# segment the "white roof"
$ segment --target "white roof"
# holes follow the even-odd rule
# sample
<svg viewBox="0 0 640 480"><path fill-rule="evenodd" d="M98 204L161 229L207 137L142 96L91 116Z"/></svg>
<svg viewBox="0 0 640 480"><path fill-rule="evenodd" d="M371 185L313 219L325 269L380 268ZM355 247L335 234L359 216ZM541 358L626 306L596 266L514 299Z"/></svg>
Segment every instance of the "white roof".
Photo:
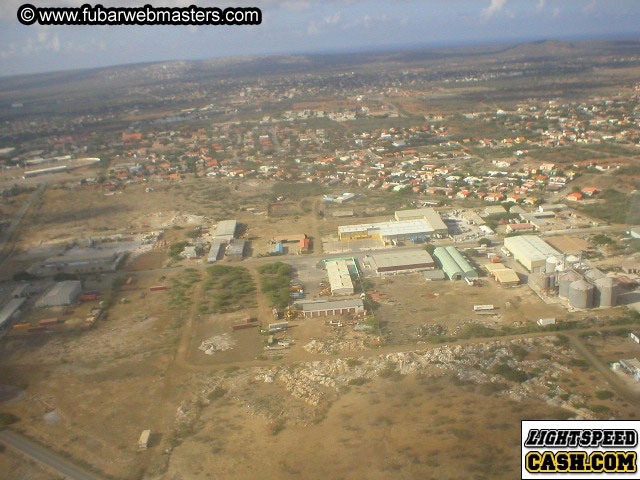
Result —
<svg viewBox="0 0 640 480"><path fill-rule="evenodd" d="M504 245L511 250L517 250L518 254L522 255L531 261L536 261L545 260L549 257L554 256L560 256L561 254L539 237L534 235L520 235L522 236L508 237L504 239Z"/></svg>
<svg viewBox="0 0 640 480"><path fill-rule="evenodd" d="M434 262L433 258L424 250L409 250L405 251L398 251L387 253L383 253L372 255L372 258L377 268L392 267L397 267L422 264L433 264Z"/></svg>
<svg viewBox="0 0 640 480"><path fill-rule="evenodd" d="M353 294L353 285L346 261L342 260L338 260L336 261L330 261L326 262L326 267L328 276L332 291L335 291L343 289L349 289Z"/></svg>
<svg viewBox="0 0 640 480"><path fill-rule="evenodd" d="M365 231L378 231L382 236L403 235L429 233L435 231L425 219L417 219L415 220L407 220L387 222L342 226L338 227L339 234Z"/></svg>

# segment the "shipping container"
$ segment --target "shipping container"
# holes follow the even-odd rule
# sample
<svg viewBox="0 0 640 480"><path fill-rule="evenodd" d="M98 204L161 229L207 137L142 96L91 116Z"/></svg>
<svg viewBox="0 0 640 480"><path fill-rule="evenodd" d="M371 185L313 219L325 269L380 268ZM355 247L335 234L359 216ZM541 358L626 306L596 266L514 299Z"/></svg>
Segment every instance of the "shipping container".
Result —
<svg viewBox="0 0 640 480"><path fill-rule="evenodd" d="M22 324L17 324L13 325L12 330L16 331L20 331L27 330L30 328L31 328L31 324L27 323L20 323Z"/></svg>
<svg viewBox="0 0 640 480"><path fill-rule="evenodd" d="M162 285L158 285L160 286L155 286L149 287L149 291L156 291L167 290L168 288L169 287Z"/></svg>
<svg viewBox="0 0 640 480"><path fill-rule="evenodd" d="M238 330L243 329L252 328L257 326L257 323L246 323L242 324L236 324L232 326L233 331L234 330Z"/></svg>
<svg viewBox="0 0 640 480"><path fill-rule="evenodd" d="M39 321L39 325L42 326L54 325L58 323L58 319L54 318L50 318L48 319L44 319Z"/></svg>
<svg viewBox="0 0 640 480"><path fill-rule="evenodd" d="M97 295L93 294L83 294L78 297L78 299L81 301L88 301L95 300L97 299Z"/></svg>
<svg viewBox="0 0 640 480"><path fill-rule="evenodd" d="M129 284L131 285L124 285L122 288L123 291L128 291L137 290L140 288L135 285Z"/></svg>

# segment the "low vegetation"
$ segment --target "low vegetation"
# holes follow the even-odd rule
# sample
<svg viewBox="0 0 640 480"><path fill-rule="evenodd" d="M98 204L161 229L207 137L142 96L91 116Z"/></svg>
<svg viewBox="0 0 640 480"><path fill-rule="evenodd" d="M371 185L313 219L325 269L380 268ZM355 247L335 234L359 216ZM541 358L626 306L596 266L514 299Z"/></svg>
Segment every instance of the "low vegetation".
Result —
<svg viewBox="0 0 640 480"><path fill-rule="evenodd" d="M290 299L290 282L292 270L290 265L280 262L275 262L260 266L257 270L260 275L260 288L262 292L268 299L272 307L283 309L289 305Z"/></svg>
<svg viewBox="0 0 640 480"><path fill-rule="evenodd" d="M210 300L204 299L198 309L205 310L202 307L210 303L212 311L216 313L224 313L236 311L246 307L255 305L255 284L251 275L247 269L243 267L239 267L220 265L215 265L207 268L207 279L204 285L205 291L209 294Z"/></svg>

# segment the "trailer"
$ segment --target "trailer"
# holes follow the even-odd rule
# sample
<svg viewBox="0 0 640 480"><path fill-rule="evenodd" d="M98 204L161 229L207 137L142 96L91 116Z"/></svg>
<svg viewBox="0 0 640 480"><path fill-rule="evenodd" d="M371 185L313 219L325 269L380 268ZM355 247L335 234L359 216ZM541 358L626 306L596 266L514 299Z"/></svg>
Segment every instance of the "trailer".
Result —
<svg viewBox="0 0 640 480"><path fill-rule="evenodd" d="M289 322L285 321L286 322L282 322L272 323L268 325L268 332L271 333L275 332L289 328Z"/></svg>
<svg viewBox="0 0 640 480"><path fill-rule="evenodd" d="M492 305L474 305L473 308L474 311L481 311L494 310L496 306Z"/></svg>

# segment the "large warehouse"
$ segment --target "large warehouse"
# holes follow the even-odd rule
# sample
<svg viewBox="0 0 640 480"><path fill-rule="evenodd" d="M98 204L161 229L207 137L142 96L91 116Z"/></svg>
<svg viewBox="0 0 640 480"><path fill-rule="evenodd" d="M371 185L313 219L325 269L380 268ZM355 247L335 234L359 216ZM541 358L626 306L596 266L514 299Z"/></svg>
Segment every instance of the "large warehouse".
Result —
<svg viewBox="0 0 640 480"><path fill-rule="evenodd" d="M438 213L432 208L420 208L422 209L401 210L395 212L395 218L397 221L412 220L419 220L421 219L427 221L435 234L444 235L448 235L448 228Z"/></svg>
<svg viewBox="0 0 640 480"><path fill-rule="evenodd" d="M343 226L338 227L338 236L341 241L347 241L371 238L379 238L386 242L390 242L394 240L408 240L412 237L416 236L431 235L434 231L430 224L423 218L418 220L407 220Z"/></svg>
<svg viewBox="0 0 640 480"><path fill-rule="evenodd" d="M117 252L111 249L87 248L74 248L61 255L50 257L45 260L32 265L28 269L29 273L42 276L54 275L58 273L88 273L114 271L120 266L126 256L126 252Z"/></svg>
<svg viewBox="0 0 640 480"><path fill-rule="evenodd" d="M215 237L215 241L225 242L229 242L235 237L237 228L237 220L224 220L219 222L216 228Z"/></svg>
<svg viewBox="0 0 640 480"><path fill-rule="evenodd" d="M338 260L334 261L328 261L325 263L332 295L354 295L354 288L353 284L347 263L345 260Z"/></svg>
<svg viewBox="0 0 640 480"><path fill-rule="evenodd" d="M534 235L522 235L520 236L508 237L504 239L504 245L513 255L515 259L531 272L539 270L544 266L548 257L558 257L562 255L539 237Z"/></svg>
<svg viewBox="0 0 640 480"><path fill-rule="evenodd" d="M344 299L346 300L320 301L313 301L305 302L301 304L303 316L306 318L332 315L351 314L362 312L364 311L364 305L362 299Z"/></svg>
<svg viewBox="0 0 640 480"><path fill-rule="evenodd" d="M469 280L478 279L478 274L476 271L464 257L455 247L450 246L448 247L438 247L434 250L434 254L442 266L442 268L450 280L457 280L465 278Z"/></svg>
<svg viewBox="0 0 640 480"><path fill-rule="evenodd" d="M81 282L76 280L72 280L68 281L58 282L37 301L36 306L39 307L49 307L73 304L81 293Z"/></svg>
<svg viewBox="0 0 640 480"><path fill-rule="evenodd" d="M397 251L389 253L383 253L365 257L374 272L379 275L404 273L408 273L431 269L435 269L435 263L432 257L424 250L406 250L402 251Z"/></svg>

